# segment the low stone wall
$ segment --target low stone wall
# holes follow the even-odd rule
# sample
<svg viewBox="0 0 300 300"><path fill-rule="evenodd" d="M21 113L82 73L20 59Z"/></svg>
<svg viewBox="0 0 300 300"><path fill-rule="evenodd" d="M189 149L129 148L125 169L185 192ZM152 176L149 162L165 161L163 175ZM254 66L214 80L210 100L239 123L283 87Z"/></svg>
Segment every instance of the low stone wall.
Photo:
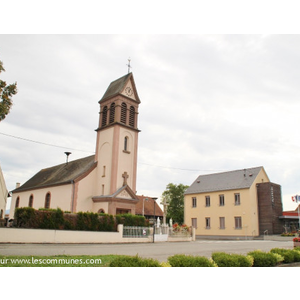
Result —
<svg viewBox="0 0 300 300"><path fill-rule="evenodd" d="M106 232L84 231L59 230L37 229L9 228L0 228L0 243L49 243L53 244L58 243L102 243L148 243L152 241L152 237L151 236L143 238L123 238L123 225L119 223L117 232Z"/></svg>
<svg viewBox="0 0 300 300"><path fill-rule="evenodd" d="M185 242L194 241L192 237L190 236L185 237L183 236L176 237L172 236L169 236L167 240L169 242Z"/></svg>
<svg viewBox="0 0 300 300"><path fill-rule="evenodd" d="M177 234L168 236L168 240L166 241L171 242L177 242L188 241L186 242L191 241L195 241L196 239L196 232L195 228L192 228L192 230L191 235L186 236L182 235L177 236L175 235Z"/></svg>
<svg viewBox="0 0 300 300"><path fill-rule="evenodd" d="M116 232L107 232L85 231L59 230L37 229L13 228L0 228L0 243L40 243L59 244L64 243L68 244L85 243L89 244L108 243L149 243L153 242L153 228L150 228L150 233L148 237L130 238L132 237L123 237L123 225L119 224ZM191 241L195 241L195 231L193 228L192 236L177 236L179 237L164 235L159 235L155 234L155 242L162 242L169 241L167 242Z"/></svg>

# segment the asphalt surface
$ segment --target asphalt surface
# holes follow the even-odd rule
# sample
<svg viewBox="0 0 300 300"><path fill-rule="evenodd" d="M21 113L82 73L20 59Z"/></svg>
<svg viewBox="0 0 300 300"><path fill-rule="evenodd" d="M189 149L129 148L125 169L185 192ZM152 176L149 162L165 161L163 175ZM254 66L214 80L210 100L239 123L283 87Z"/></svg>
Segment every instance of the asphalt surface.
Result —
<svg viewBox="0 0 300 300"><path fill-rule="evenodd" d="M279 241L247 240L232 240L224 241L202 240L197 240L193 242L167 242L145 243L117 244L0 244L0 255L37 256L62 255L105 255L109 254L130 255L138 255L141 257L153 258L162 261L167 261L167 257L177 254L196 255L208 257L210 258L212 253L218 251L223 251L229 253L247 254L249 251L256 250L268 251L276 247L280 248L293 249L293 241Z"/></svg>

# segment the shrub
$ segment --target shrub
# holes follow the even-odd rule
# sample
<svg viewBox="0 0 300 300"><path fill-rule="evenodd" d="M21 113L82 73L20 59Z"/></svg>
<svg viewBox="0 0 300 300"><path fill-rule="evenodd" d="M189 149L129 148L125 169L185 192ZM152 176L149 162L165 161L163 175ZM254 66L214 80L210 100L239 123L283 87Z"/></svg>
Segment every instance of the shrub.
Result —
<svg viewBox="0 0 300 300"><path fill-rule="evenodd" d="M254 260L253 265L253 267L271 267L275 266L279 263L280 257L277 257L279 256L275 254L270 252L264 252L260 250L254 250L256 251L249 252L248 255L252 256Z"/></svg>
<svg viewBox="0 0 300 300"><path fill-rule="evenodd" d="M273 253L273 254L276 258L277 260L277 264L279 264L283 262L284 261L284 257L281 255L277 253Z"/></svg>
<svg viewBox="0 0 300 300"><path fill-rule="evenodd" d="M114 216L107 214L101 214L89 212L68 213L64 213L60 208L56 209L48 209L42 208L38 210L27 207L17 208L15 212L15 218L17 227L27 228L56 229L73 230L96 231L116 231L117 227L117 224L123 224L126 226L149 226L148 222L145 217L128 214Z"/></svg>
<svg viewBox="0 0 300 300"><path fill-rule="evenodd" d="M177 254L170 257L168 259L169 264L173 267L216 267L215 263L211 260L205 257L199 256L194 256L181 254Z"/></svg>
<svg viewBox="0 0 300 300"><path fill-rule="evenodd" d="M90 212L78 212L77 215L77 219L76 228L77 230L90 231L96 231L97 229L98 214Z"/></svg>
<svg viewBox="0 0 300 300"><path fill-rule="evenodd" d="M223 252L216 252L212 254L212 258L214 262L219 266L217 267L250 267L253 265L253 261L254 261L253 257L237 254L230 254Z"/></svg>
<svg viewBox="0 0 300 300"><path fill-rule="evenodd" d="M59 208L55 209L57 210L44 210L39 213L41 218L40 219L39 228L46 229L63 229L64 227L64 220L63 211Z"/></svg>
<svg viewBox="0 0 300 300"><path fill-rule="evenodd" d="M109 266L112 267L161 267L161 265L159 262L159 261L149 258L141 258L137 255L135 256L120 256L115 259L111 262Z"/></svg>
<svg viewBox="0 0 300 300"><path fill-rule="evenodd" d="M296 251L288 249L274 248L269 252L274 253L276 253L284 257L284 259L283 263L291 263L295 261L295 257Z"/></svg>
<svg viewBox="0 0 300 300"><path fill-rule="evenodd" d="M294 262L300 262L300 251L296 249L291 250L293 251L294 255Z"/></svg>
<svg viewBox="0 0 300 300"><path fill-rule="evenodd" d="M111 215L102 213L100 214L99 215L99 220L98 231L116 231L116 223L114 217Z"/></svg>
<svg viewBox="0 0 300 300"><path fill-rule="evenodd" d="M80 212L76 214L78 215L77 216L75 229L79 230L90 231L115 231L115 227L116 227L115 221L112 215L104 214L100 214L89 212Z"/></svg>
<svg viewBox="0 0 300 300"><path fill-rule="evenodd" d="M120 214L115 216L117 224L122 224L125 226L140 226L144 227L149 226L149 224L146 220L144 216L135 215L129 214Z"/></svg>
<svg viewBox="0 0 300 300"><path fill-rule="evenodd" d="M22 208L16 208L15 212L14 217L16 221L16 226L18 227L27 228L31 228L33 225L33 221L35 217L35 209L34 209L30 207L24 207Z"/></svg>

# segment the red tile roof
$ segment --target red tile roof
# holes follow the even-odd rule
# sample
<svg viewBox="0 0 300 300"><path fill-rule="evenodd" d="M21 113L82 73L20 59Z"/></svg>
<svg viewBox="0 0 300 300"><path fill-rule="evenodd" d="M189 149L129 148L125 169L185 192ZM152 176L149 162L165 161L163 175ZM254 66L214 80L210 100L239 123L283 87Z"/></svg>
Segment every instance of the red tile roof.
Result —
<svg viewBox="0 0 300 300"><path fill-rule="evenodd" d="M139 200L139 201L136 205L136 214L141 215L143 215L143 201L144 203L144 215L147 216L153 216L154 214L154 199L150 197L144 196L137 196ZM163 217L163 212L162 210L157 203L157 201L155 201L155 216L158 217Z"/></svg>

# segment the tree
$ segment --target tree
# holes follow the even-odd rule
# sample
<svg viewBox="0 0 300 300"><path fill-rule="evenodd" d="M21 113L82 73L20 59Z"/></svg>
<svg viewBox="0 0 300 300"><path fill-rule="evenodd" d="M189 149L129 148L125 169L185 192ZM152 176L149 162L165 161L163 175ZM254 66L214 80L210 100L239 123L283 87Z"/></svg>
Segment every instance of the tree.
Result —
<svg viewBox="0 0 300 300"><path fill-rule="evenodd" d="M175 185L177 184L170 183L166 186L166 190L163 192L162 197L162 202L165 201L168 203L167 216L168 219L172 218L174 224L175 221L176 222L180 224L183 224L184 220L184 193L188 187L188 186L181 184Z"/></svg>
<svg viewBox="0 0 300 300"><path fill-rule="evenodd" d="M12 96L16 94L17 92L17 84L16 82L12 84L9 85L8 86L4 80L3 82L0 78L0 121L4 120L6 116L9 112L11 108L12 104L12 99L11 101ZM3 66L3 62L1 60L0 62L0 73L5 70Z"/></svg>

